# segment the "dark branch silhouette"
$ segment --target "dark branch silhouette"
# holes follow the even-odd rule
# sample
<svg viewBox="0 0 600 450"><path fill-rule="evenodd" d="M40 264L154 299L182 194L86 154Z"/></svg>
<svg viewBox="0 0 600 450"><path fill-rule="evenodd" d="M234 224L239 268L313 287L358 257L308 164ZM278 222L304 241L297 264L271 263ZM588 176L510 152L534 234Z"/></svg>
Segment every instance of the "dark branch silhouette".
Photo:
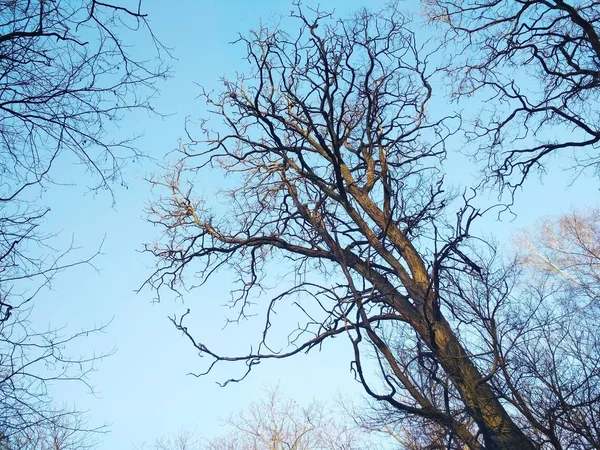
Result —
<svg viewBox="0 0 600 450"><path fill-rule="evenodd" d="M158 268L147 281L160 295L166 289L184 295L187 288L198 288L220 270L235 274L230 305L238 322L258 314L263 320L262 332L253 340L245 336L238 354L223 354L218 340L188 329L190 311L171 320L206 361L204 376L222 363L242 367L239 373L223 384L242 380L263 361L282 359L323 346L333 337L346 336L354 352L352 371L367 393L380 405L379 425L399 427L404 441L416 448L472 449L597 448L600 442L597 313L565 299L555 285L541 282L524 268L522 261L501 254L493 243L473 235L473 223L486 212L474 207L476 192L455 196L444 185L443 164L449 139L461 125L459 117L431 108L435 87L453 67L432 66L439 49L419 44L407 18L393 7L377 13L362 11L347 20L336 21L330 14L298 8L292 14L297 33L261 28L238 40L246 49L250 71L232 80L224 79L221 94L203 93L212 118L201 122L202 135L180 145L180 157L170 174L150 181L163 194L149 207L149 220L163 231L161 240L145 248L156 257ZM482 68L486 83L510 69L510 61L497 59ZM224 174L223 184L201 197L200 192L210 188L201 182L208 171ZM526 128L532 123L517 114L495 130L503 134L511 121ZM550 89L544 109L562 95ZM449 12L437 19L457 24ZM482 17L504 17L482 8ZM533 2L517 2L506 7L511 10ZM507 94L516 86L498 83ZM543 27L550 16L542 15L538 23ZM548 126L556 118L546 118L540 125ZM511 16L506 26L519 26ZM540 38L539 46L555 44ZM539 3L540 14L549 2Z"/></svg>
<svg viewBox="0 0 600 450"><path fill-rule="evenodd" d="M452 66L449 70L453 75L454 94L458 97L473 97L486 100L484 108L478 112L471 138L480 142L479 154L490 162L488 175L513 190L522 184L533 169L544 171L550 155L559 152L574 156L574 167L579 171L589 168L597 175L600 165L600 125L598 104L600 89L600 12L597 1L529 0L523 1L495 0L483 1L425 0L425 8L432 21L445 31L448 45L461 51L452 53Z"/></svg>
<svg viewBox="0 0 600 450"><path fill-rule="evenodd" d="M87 172L90 188L111 190L113 183L124 183L121 171L127 162L144 156L135 147L133 132L118 139L117 123L129 110L143 109L153 113L151 102L158 82L168 75L164 62L169 52L154 36L140 2L132 9L116 3L91 0L59 1L0 0L0 391L0 447L31 449L53 445L51 441L63 440L62 448L84 448L83 441L71 434L83 430L78 412L54 406L48 387L51 382L80 380L86 382L86 375L92 368L95 357L76 359L68 357L68 344L98 330L93 329L71 336L62 336L60 331L36 331L28 319L33 298L59 273L75 265L90 264L101 249L82 259L73 253L74 247L53 249L52 234L44 230L44 222L49 210L40 199L45 189L60 178L66 164L80 164L82 172ZM134 49L126 41L132 37L145 34L153 49L140 57L131 56Z"/></svg>

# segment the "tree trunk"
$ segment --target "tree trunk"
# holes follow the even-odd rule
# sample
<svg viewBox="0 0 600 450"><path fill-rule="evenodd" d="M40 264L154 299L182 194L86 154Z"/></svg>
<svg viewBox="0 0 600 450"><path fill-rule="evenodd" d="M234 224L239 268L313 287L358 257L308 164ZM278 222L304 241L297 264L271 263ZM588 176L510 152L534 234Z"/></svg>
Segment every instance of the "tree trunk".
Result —
<svg viewBox="0 0 600 450"><path fill-rule="evenodd" d="M470 357L462 347L446 320L442 317L436 320L431 327L433 331L433 341L428 339L433 351L438 354L440 363L450 377L454 385L458 389L465 404L469 410L470 414L476 422L484 439L486 449L517 449L532 450L536 448L523 432L513 421L471 360Z"/></svg>

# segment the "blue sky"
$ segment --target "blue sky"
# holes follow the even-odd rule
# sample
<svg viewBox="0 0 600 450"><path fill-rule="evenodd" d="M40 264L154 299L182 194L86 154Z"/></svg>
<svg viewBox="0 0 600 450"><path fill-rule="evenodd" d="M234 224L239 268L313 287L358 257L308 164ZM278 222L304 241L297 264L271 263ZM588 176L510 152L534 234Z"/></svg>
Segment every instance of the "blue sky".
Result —
<svg viewBox="0 0 600 450"><path fill-rule="evenodd" d="M161 171L152 161L128 166L126 173L127 188L115 187L116 204L112 210L109 195L85 193L87 179L67 161L62 161L60 179L77 186L51 186L44 199L52 208L46 227L60 233L59 240L65 242L74 237L82 255L92 253L104 238L103 254L94 261L97 271L89 267L79 267L59 275L51 290L38 295L34 318L37 327L66 325L65 332L111 322L104 335L91 338L74 351L103 353L116 347L116 353L100 362L89 379L98 391L94 397L82 386L54 386L56 400L89 410L91 424L109 423L110 433L99 437L99 450L132 448L136 444L185 428L196 432L198 437L218 434L219 419L259 398L262 386L278 384L288 395L300 401L316 398L327 400L339 395L359 399L362 391L349 372L350 348L341 338L331 341L323 351L285 361L262 364L242 383L221 389L215 382L227 378L230 372L218 371L213 375L198 379L185 374L200 368L196 353L172 327L166 316L193 308L201 335L223 336L225 347L247 339L248 328L230 329L219 335L224 320L221 306L228 297L226 274L189 296L185 305L171 301L153 304L151 291L134 292L150 274L152 261L139 251L143 243L157 238L157 230L143 221L143 210L151 195L145 177ZM244 67L242 47L229 44L238 34L290 11L292 1L170 1L146 0L144 4L155 33L166 45L174 48L173 77L163 85L154 107L171 116L161 119L138 113L126 116L117 132L127 134L144 133L138 144L143 151L160 161L184 134L184 120L202 115L203 103L195 99L200 90L194 83L217 89L220 75L235 75L236 70ZM583 177L568 187L569 177L558 169L564 162L553 160L549 174L540 183L533 178L518 198L516 219L499 223L487 219L479 225L481 232L506 240L517 228L531 225L541 216L557 214L579 206L598 206L598 181ZM362 6L361 1L327 2L327 8L335 8L341 16ZM468 165L451 160L447 169L459 180ZM207 189L216 180L206 179ZM385 3L370 1L370 7Z"/></svg>

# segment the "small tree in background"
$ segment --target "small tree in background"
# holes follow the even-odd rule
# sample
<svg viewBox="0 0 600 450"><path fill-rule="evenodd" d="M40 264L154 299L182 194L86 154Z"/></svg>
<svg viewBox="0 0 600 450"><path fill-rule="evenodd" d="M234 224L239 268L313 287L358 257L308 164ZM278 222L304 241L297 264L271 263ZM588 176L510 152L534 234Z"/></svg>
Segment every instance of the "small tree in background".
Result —
<svg viewBox="0 0 600 450"><path fill-rule="evenodd" d="M150 447L143 445L137 450L317 450L356 450L389 448L382 444L382 433L356 425L354 417L330 407L323 402L313 401L307 405L302 405L282 394L278 388L265 390L265 396L244 409L233 413L224 423L223 431L217 432L218 436L207 440L197 440L186 430L172 436L159 438Z"/></svg>
<svg viewBox="0 0 600 450"><path fill-rule="evenodd" d="M85 424L81 422L83 418L81 414L63 409L63 416L54 415L52 423L40 423L40 426L32 426L23 430L17 435L13 437L5 447L0 447L4 450L88 450L95 447L95 442L91 432L96 430L90 430Z"/></svg>
<svg viewBox="0 0 600 450"><path fill-rule="evenodd" d="M152 445L148 446L144 444L136 448L136 450L201 450L203 447L194 437L192 433L186 430L181 430L180 432L170 436L165 436L157 438L155 442Z"/></svg>
<svg viewBox="0 0 600 450"><path fill-rule="evenodd" d="M284 396L276 389L266 391L265 397L242 411L233 414L225 424L230 431L215 439L206 446L206 450L251 450L255 449L282 450L309 450L313 449L342 450L356 450L370 448L376 449L375 435L370 436L367 432L355 425L351 418L342 416L321 402L314 401L305 407Z"/></svg>
<svg viewBox="0 0 600 450"><path fill-rule="evenodd" d="M553 220L544 220L535 230L521 232L517 237L516 242L520 252L520 263L542 278L544 282L553 285L557 290L563 292L564 299L576 302L578 310L593 310L599 308L600 296L600 211L596 209L581 212L575 211Z"/></svg>

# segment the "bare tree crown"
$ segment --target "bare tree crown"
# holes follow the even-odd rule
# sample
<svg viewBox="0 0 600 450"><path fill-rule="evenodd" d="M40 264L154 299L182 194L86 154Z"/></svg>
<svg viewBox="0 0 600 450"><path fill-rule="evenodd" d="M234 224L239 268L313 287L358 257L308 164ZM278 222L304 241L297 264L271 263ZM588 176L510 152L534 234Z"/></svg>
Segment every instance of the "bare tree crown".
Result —
<svg viewBox="0 0 600 450"><path fill-rule="evenodd" d="M265 325L248 353L226 355L187 328L189 312L171 321L209 361L204 375L220 363L245 364L245 370L225 383L242 380L260 361L285 358L320 347L332 336L346 336L354 352L353 372L368 394L380 403L383 422L401 424L403 440L416 448L520 449L577 447L594 449L599 444L596 316L583 316L551 286L523 276L523 262L505 257L495 244L472 236L472 224L483 212L472 207L474 195L455 196L446 191L443 168L449 139L461 124L458 115L436 115L431 106L438 72L461 75L460 92L491 88L517 102L526 102L500 122L493 122L478 137L493 136L492 153L512 120L526 128L539 116L538 128L548 126L570 107L575 117L583 116L583 100L559 109L555 103L569 98L566 85L548 85L540 105L532 106L526 96L512 97L517 85L498 81L505 73L504 56L489 55L483 42L479 54L486 67L433 66L437 49L419 43L408 19L394 7L376 13L361 11L348 20L338 21L329 14L297 7L292 13L297 33L263 27L238 40L246 49L250 71L232 80L224 79L222 92L202 94L212 117L201 123L201 136L189 135L170 174L151 181L164 194L149 207L150 221L162 228L162 240L146 247L156 258L159 266L147 282L160 293L167 288L183 295L191 277L203 283L222 268L236 274L231 305L242 319L259 308ZM542 15L549 2L487 3L483 7L454 5L458 13L444 2L430 2L437 19L457 33L487 33L493 26L462 30L455 16L481 13L481 21L498 6L506 14L521 4L540 3L536 9L522 6L522 14L541 13L537 26L570 27L575 19L562 7ZM226 176L226 185L206 199L197 198L197 187L206 171L218 171ZM272 331L281 308L295 317L287 339ZM289 277L270 290L264 282L275 265L288 268ZM497 24L501 27L521 25L519 11ZM380 375L374 378L364 364L372 356ZM523 151L538 157L553 144ZM512 167L520 167L515 152L505 160ZM512 48L505 53L515 65L519 60ZM497 36L499 50L512 39ZM593 86L585 86L582 95L593 95ZM565 46L540 40L540 46ZM519 26L520 33L530 33L530 26ZM257 307L253 306L253 294L260 294ZM531 164L523 165L524 177ZM578 80L592 83L583 75Z"/></svg>

